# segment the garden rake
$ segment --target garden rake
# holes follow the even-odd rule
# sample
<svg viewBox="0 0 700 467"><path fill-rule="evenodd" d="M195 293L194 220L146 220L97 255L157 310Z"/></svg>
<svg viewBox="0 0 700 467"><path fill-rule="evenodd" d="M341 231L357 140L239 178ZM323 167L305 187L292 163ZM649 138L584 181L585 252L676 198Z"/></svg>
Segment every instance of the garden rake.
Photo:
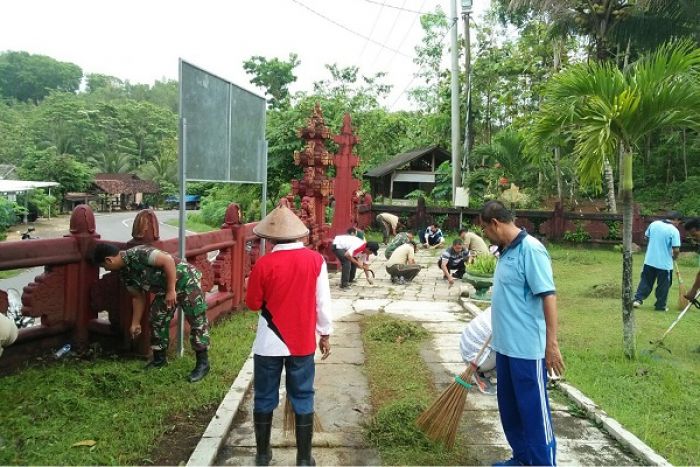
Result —
<svg viewBox="0 0 700 467"><path fill-rule="evenodd" d="M700 301L697 300L700 296L700 289L673 322L660 339L656 341L650 341L652 348L648 351L649 355L653 354L658 348L662 348L670 353L672 352L665 346L663 342L665 338L683 317L690 308L692 304L700 310Z"/></svg>

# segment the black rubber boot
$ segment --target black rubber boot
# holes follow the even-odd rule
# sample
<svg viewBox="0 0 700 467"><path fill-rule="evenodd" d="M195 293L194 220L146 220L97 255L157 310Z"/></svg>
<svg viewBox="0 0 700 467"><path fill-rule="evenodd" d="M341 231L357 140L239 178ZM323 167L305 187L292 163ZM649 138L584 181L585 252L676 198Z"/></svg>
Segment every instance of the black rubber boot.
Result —
<svg viewBox="0 0 700 467"><path fill-rule="evenodd" d="M208 351L206 350L196 352L196 364L194 369L190 374L188 378L190 382L195 382L199 381L205 377L208 373L210 368L208 358Z"/></svg>
<svg viewBox="0 0 700 467"><path fill-rule="evenodd" d="M257 466L268 466L272 459L272 453L270 443L271 432L272 424L273 412L267 413L254 413L254 417L255 435L257 451L255 462Z"/></svg>
<svg viewBox="0 0 700 467"><path fill-rule="evenodd" d="M160 368L167 365L167 350L153 350L153 359L146 365L144 369L148 370Z"/></svg>
<svg viewBox="0 0 700 467"><path fill-rule="evenodd" d="M296 462L298 466L315 466L315 461L311 454L313 431L314 412L308 414L295 414L296 422L296 433L297 455Z"/></svg>

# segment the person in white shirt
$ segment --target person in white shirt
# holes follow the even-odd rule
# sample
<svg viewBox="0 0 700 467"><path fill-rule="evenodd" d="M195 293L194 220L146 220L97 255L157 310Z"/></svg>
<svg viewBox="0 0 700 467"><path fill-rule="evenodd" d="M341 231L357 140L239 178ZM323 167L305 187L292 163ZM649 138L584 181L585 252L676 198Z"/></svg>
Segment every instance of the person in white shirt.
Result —
<svg viewBox="0 0 700 467"><path fill-rule="evenodd" d="M13 320L2 313L0 313L0 357L2 354L4 348L14 343L17 338L18 334L18 329Z"/></svg>
<svg viewBox="0 0 700 467"><path fill-rule="evenodd" d="M495 379L496 354L489 345L484 351L478 361L476 361L477 356L492 332L491 321L491 308L489 307L471 320L462 333L460 339L460 351L463 361L468 365L475 364L477 367L475 373L475 382L480 391L489 394L495 394L495 388L492 383Z"/></svg>
<svg viewBox="0 0 700 467"><path fill-rule="evenodd" d="M359 258L364 251L369 250L375 255L377 254L379 245L375 242L367 242L355 235L355 228L350 228L347 235L339 235L335 237L332 244L334 252L341 263L341 276L340 289L348 289L350 285L355 279L357 267L365 269L365 266Z"/></svg>

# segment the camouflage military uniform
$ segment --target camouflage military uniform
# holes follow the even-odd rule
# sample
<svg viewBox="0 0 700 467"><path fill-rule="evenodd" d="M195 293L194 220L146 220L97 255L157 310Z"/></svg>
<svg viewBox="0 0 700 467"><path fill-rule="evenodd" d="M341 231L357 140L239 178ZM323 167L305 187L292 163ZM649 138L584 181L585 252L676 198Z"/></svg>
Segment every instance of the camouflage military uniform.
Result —
<svg viewBox="0 0 700 467"><path fill-rule="evenodd" d="M121 274L124 285L131 291L154 293L155 297L151 304L149 318L151 326L151 345L154 350L167 350L169 339L169 325L174 315L176 307L168 309L165 303L165 297L167 285L165 271L154 265L156 254L161 251L151 246L138 246L125 251L123 255L125 266ZM209 327L206 315L207 307L204 294L201 288L201 272L191 265L174 258L176 262L176 280L177 306L181 306L190 328L190 340L193 350L198 351L207 350L210 344Z"/></svg>
<svg viewBox="0 0 700 467"><path fill-rule="evenodd" d="M409 238L407 232L401 232L395 236L387 246L385 250L385 255L386 259L389 259L394 250L400 246L404 244L409 242Z"/></svg>

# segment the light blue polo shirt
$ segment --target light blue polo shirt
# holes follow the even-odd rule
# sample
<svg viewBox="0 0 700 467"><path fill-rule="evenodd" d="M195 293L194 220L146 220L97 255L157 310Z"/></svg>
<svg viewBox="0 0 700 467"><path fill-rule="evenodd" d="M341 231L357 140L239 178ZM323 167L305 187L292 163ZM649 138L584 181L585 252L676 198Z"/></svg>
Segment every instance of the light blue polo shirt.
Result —
<svg viewBox="0 0 700 467"><path fill-rule="evenodd" d="M658 220L651 223L644 234L649 240L647 247L644 264L663 270L673 270L673 265L672 248L677 248L681 246L680 234L677 228L672 224L666 221Z"/></svg>
<svg viewBox="0 0 700 467"><path fill-rule="evenodd" d="M555 293L555 289L550 257L546 249L539 241L522 230L514 240L501 254L495 271L492 292L492 325L493 333L492 348L504 355L516 358L535 360L544 359L546 342L546 326L543 305L543 297Z"/></svg>

